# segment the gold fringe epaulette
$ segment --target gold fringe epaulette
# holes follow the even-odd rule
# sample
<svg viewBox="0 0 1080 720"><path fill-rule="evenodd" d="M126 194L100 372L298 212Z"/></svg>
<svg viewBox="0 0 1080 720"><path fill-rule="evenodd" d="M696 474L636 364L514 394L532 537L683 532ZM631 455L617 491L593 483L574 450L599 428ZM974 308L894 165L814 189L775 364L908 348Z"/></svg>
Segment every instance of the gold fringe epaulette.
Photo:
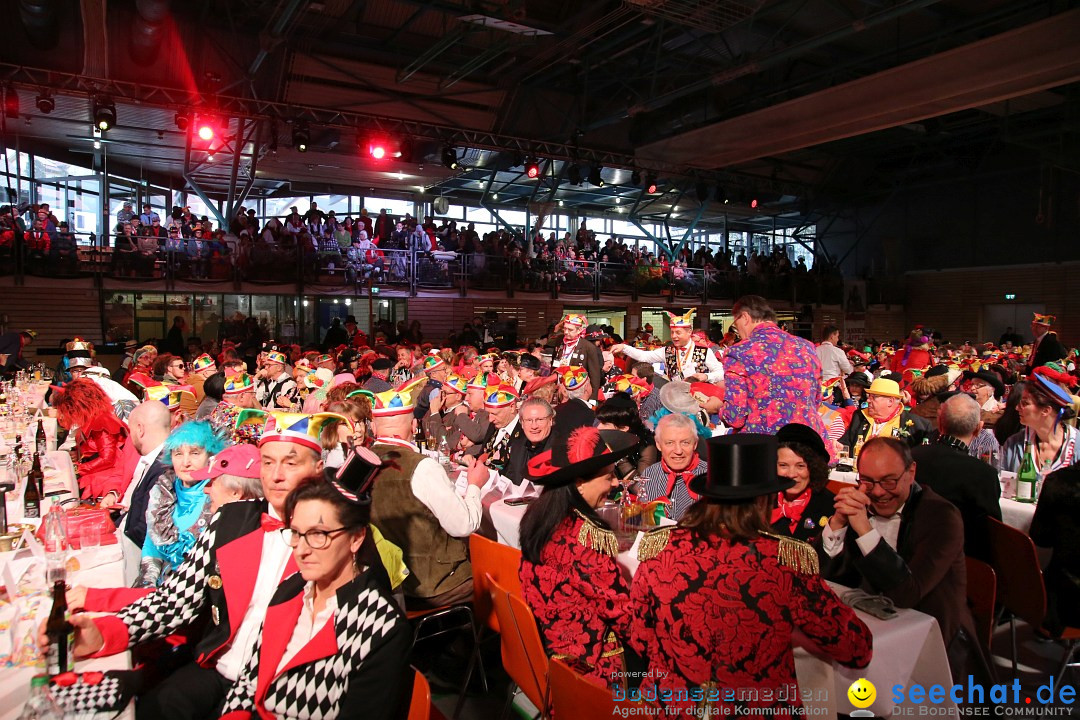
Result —
<svg viewBox="0 0 1080 720"><path fill-rule="evenodd" d="M790 568L801 574L810 575L820 574L819 559L816 551L810 544L794 538L770 533L762 533L763 535L775 539L779 542L777 560L780 565Z"/></svg>
<svg viewBox="0 0 1080 720"><path fill-rule="evenodd" d="M671 530L673 526L666 526L653 529L643 534L639 541L637 556L639 562L643 562L655 558L667 546L670 539Z"/></svg>
<svg viewBox="0 0 1080 720"><path fill-rule="evenodd" d="M583 546L613 558L617 557L619 553L619 546L618 539L613 531L596 526L587 518L581 516L584 521L578 533L578 542Z"/></svg>

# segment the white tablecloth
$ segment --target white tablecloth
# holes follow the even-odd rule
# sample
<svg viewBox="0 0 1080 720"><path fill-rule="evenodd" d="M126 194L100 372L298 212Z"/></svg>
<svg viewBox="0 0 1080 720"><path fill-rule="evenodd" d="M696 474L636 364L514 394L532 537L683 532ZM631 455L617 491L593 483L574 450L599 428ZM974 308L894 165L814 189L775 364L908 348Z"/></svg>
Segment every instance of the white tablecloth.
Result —
<svg viewBox="0 0 1080 720"><path fill-rule="evenodd" d="M953 683L943 640L936 620L928 615L911 609L900 609L896 618L888 621L879 620L860 611L855 611L872 631L874 639L874 654L870 665L861 671L845 668L815 654L803 644L795 648L796 674L801 690L822 690L806 705L817 709L810 717L837 718L837 712L850 713L853 709L846 699L849 686L861 677L871 680L877 690L877 699L870 709L879 717L889 717L893 714L892 685L919 683L926 687L937 684L947 687ZM499 542L514 547L520 547L519 526L526 506L508 506L497 500L487 508ZM631 580L638 567L636 540L633 546L619 555L617 561L627 578ZM950 711L953 718L957 715L955 705L941 704L942 712ZM844 588L834 586L839 594Z"/></svg>
<svg viewBox="0 0 1080 720"><path fill-rule="evenodd" d="M1022 503L1011 499L1001 498L999 502L1002 513L1002 519L1005 524L1020 530L1025 533L1029 533L1036 507L1036 503Z"/></svg>
<svg viewBox="0 0 1080 720"><path fill-rule="evenodd" d="M85 551L76 551L75 556L88 565L95 561L103 561L95 566L74 572L68 583L94 587L123 587L123 564L119 545L109 545ZM29 695L31 678L37 673L44 672L43 668L0 668L0 720L17 720ZM78 661L74 667L77 672L120 670L131 670L131 655L127 652L107 657ZM133 707L130 703L128 707L120 716L121 720L131 720L134 716ZM0 567L7 563L16 553L0 553Z"/></svg>

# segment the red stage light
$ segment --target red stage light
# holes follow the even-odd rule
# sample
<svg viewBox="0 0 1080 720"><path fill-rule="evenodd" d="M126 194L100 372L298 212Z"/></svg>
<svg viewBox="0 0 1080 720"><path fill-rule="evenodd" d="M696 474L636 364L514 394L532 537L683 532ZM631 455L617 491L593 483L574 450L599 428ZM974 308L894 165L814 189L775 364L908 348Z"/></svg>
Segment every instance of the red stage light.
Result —
<svg viewBox="0 0 1080 720"><path fill-rule="evenodd" d="M531 179L535 179L539 174L539 166L534 163L527 166L527 176Z"/></svg>
<svg viewBox="0 0 1080 720"><path fill-rule="evenodd" d="M386 149L384 145L380 143L372 143L369 147L369 154L375 159L383 159L386 155Z"/></svg>
<svg viewBox="0 0 1080 720"><path fill-rule="evenodd" d="M759 199L755 198L751 200L750 205L751 209L756 209L758 206L758 200Z"/></svg>
<svg viewBox="0 0 1080 720"><path fill-rule="evenodd" d="M199 126L197 133L200 138L205 141L209 141L213 139L215 135L214 129L211 125L203 123Z"/></svg>
<svg viewBox="0 0 1080 720"><path fill-rule="evenodd" d="M648 187L648 192L649 194L653 194L657 192L657 186L654 182L654 184L650 184Z"/></svg>

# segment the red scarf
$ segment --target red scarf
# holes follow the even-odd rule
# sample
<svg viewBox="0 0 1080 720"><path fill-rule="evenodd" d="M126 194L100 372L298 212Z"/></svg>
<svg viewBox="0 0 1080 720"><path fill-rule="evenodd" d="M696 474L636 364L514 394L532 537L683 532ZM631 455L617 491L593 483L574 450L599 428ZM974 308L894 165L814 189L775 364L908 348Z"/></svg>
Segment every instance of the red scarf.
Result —
<svg viewBox="0 0 1080 720"><path fill-rule="evenodd" d="M790 520L790 529L794 530L802 516L809 502L811 494L810 492L803 492L793 500L787 500L783 491L778 492L777 506L772 511L771 524L777 523L780 519L785 517Z"/></svg>
<svg viewBox="0 0 1080 720"><path fill-rule="evenodd" d="M671 499L674 488L678 479L682 478L687 491L691 499L695 501L699 500L699 495L690 490L689 483L692 478L696 475L695 471L700 461L696 451L691 457L691 461L685 470L679 471L671 470L664 460L661 457L661 469L667 476L667 486L665 494L667 498Z"/></svg>

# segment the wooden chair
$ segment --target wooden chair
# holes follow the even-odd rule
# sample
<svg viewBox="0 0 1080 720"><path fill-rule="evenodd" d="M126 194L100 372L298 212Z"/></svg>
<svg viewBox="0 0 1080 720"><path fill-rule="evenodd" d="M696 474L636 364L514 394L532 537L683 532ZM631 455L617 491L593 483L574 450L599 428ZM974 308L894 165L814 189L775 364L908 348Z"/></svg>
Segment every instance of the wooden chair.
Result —
<svg viewBox="0 0 1080 720"><path fill-rule="evenodd" d="M992 562L998 581L998 595L1001 606L998 617L1007 609L1010 613L1010 627L1013 677L1017 677L1017 653L1015 623L1016 617L1025 620L1034 630L1046 632L1043 624L1046 615L1047 595L1037 552L1034 544L1027 534L992 518L987 518ZM1065 643L1065 652L1062 663L1054 677L1059 683L1080 647L1080 628L1067 627L1060 635L1053 635L1054 639Z"/></svg>
<svg viewBox="0 0 1080 720"><path fill-rule="evenodd" d="M975 623L978 640L989 658L995 624L995 610L997 591L997 579L993 567L987 563L976 558L966 557L967 598Z"/></svg>
<svg viewBox="0 0 1080 720"><path fill-rule="evenodd" d="M490 589L485 579L489 575L515 596L522 597L520 581L518 572L521 560L521 550L491 540L474 533L469 537L470 557L473 570L474 584L473 612L476 620L497 633L499 632L498 618L492 605Z"/></svg>
<svg viewBox="0 0 1080 720"><path fill-rule="evenodd" d="M549 717L548 698L548 659L539 633L534 615L522 599L513 595L503 586L488 574L486 581L491 589L492 598L501 629L500 638L501 654L504 668L512 681L508 690L508 694L502 717L507 718L517 687L521 690L535 707L539 708L543 719ZM588 717L575 714L574 717Z"/></svg>

